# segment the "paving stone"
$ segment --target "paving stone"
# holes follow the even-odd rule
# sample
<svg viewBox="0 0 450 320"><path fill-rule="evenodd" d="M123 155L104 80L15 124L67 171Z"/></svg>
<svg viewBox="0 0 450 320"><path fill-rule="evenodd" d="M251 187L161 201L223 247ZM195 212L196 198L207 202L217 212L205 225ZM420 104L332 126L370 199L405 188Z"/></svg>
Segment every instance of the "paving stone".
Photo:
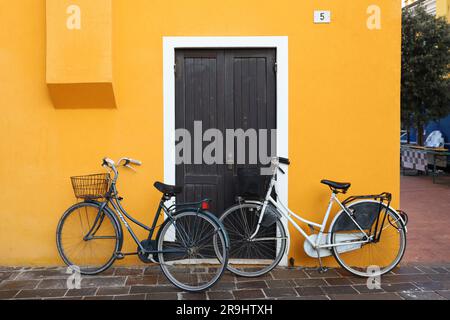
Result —
<svg viewBox="0 0 450 320"><path fill-rule="evenodd" d="M352 283L349 279L345 278L326 278L324 279L329 285L333 286L338 285L351 285Z"/></svg>
<svg viewBox="0 0 450 320"><path fill-rule="evenodd" d="M429 278L434 281L450 281L450 273L446 273L444 274L432 274L428 275Z"/></svg>
<svg viewBox="0 0 450 320"><path fill-rule="evenodd" d="M330 295L331 300L402 300L402 298L398 295L394 293L376 293L374 294L365 294L351 295L347 294L339 295Z"/></svg>
<svg viewBox="0 0 450 320"><path fill-rule="evenodd" d="M449 273L449 270L447 268L443 267L432 267L432 270L436 272L437 273L442 274Z"/></svg>
<svg viewBox="0 0 450 320"><path fill-rule="evenodd" d="M195 293L184 292L179 295L182 301L183 300L206 300L206 294L205 292Z"/></svg>
<svg viewBox="0 0 450 320"><path fill-rule="evenodd" d="M308 275L303 271L305 270L298 270L281 269L270 272L272 273L273 279L304 279L308 278Z"/></svg>
<svg viewBox="0 0 450 320"><path fill-rule="evenodd" d="M220 280L219 282L215 284L211 290L216 291L228 291L235 290L236 288L236 283L228 282L224 282Z"/></svg>
<svg viewBox="0 0 450 320"><path fill-rule="evenodd" d="M66 297L47 298L42 298L42 300L51 300L62 301L66 300L73 301L83 300L83 297L81 296L68 296L70 297L64 296Z"/></svg>
<svg viewBox="0 0 450 320"><path fill-rule="evenodd" d="M127 286L142 285L156 285L158 281L158 276L156 275L148 275L144 276L129 276L127 279L126 284Z"/></svg>
<svg viewBox="0 0 450 320"><path fill-rule="evenodd" d="M446 290L442 291L440 290L436 292L443 297L448 300L450 300L450 290Z"/></svg>
<svg viewBox="0 0 450 320"><path fill-rule="evenodd" d="M81 284L82 287L111 287L124 286L126 281L126 277L82 277Z"/></svg>
<svg viewBox="0 0 450 320"><path fill-rule="evenodd" d="M323 296L307 296L289 297L285 297L277 299L278 300L314 300L312 301L319 300L330 300L327 296L321 295Z"/></svg>
<svg viewBox="0 0 450 320"><path fill-rule="evenodd" d="M383 284L381 285L382 289L386 291L387 292L396 292L398 293L405 292L420 291L420 289L412 284L413 283L393 283L391 284Z"/></svg>
<svg viewBox="0 0 450 320"><path fill-rule="evenodd" d="M282 288L291 287L295 287L296 285L294 280L265 280L266 283L269 288Z"/></svg>
<svg viewBox="0 0 450 320"><path fill-rule="evenodd" d="M69 276L65 269L53 269L47 270L43 269L45 270L32 270L19 273L16 278L18 280L35 280L44 279L59 278L63 278L67 279Z"/></svg>
<svg viewBox="0 0 450 320"><path fill-rule="evenodd" d="M429 282L414 282L413 284L423 291L427 291L446 290L450 290L450 281L440 281L442 282L435 281L431 281Z"/></svg>
<svg viewBox="0 0 450 320"><path fill-rule="evenodd" d="M0 282L4 280L10 280L12 275L14 274L11 272L0 272Z"/></svg>
<svg viewBox="0 0 450 320"><path fill-rule="evenodd" d="M178 293L172 292L164 292L162 293L150 293L146 294L146 300L178 300Z"/></svg>
<svg viewBox="0 0 450 320"><path fill-rule="evenodd" d="M111 295L115 296L120 295L124 295L129 294L130 290L130 287L101 287L103 288L99 288L96 294L96 295L103 296L107 296Z"/></svg>
<svg viewBox="0 0 450 320"><path fill-rule="evenodd" d="M303 287L321 286L325 286L329 285L327 283L324 279L315 278L317 279L295 279L294 281L296 284L296 286Z"/></svg>
<svg viewBox="0 0 450 320"><path fill-rule="evenodd" d="M344 277L354 277L354 275L348 271L342 268L338 268L334 269L339 276Z"/></svg>
<svg viewBox="0 0 450 320"><path fill-rule="evenodd" d="M134 275L137 276L142 276L144 273L144 268L134 268L118 267L120 268L115 268L114 276L132 276Z"/></svg>
<svg viewBox="0 0 450 320"><path fill-rule="evenodd" d="M113 300L114 297L112 296L86 296L88 297L84 297L83 300Z"/></svg>
<svg viewBox="0 0 450 320"><path fill-rule="evenodd" d="M209 300L233 300L234 298L233 294L229 291L210 291L212 292L207 292L207 297L208 295Z"/></svg>
<svg viewBox="0 0 450 320"><path fill-rule="evenodd" d="M144 275L159 275L161 273L161 269L159 265L155 265L151 266L148 266L144 268Z"/></svg>
<svg viewBox="0 0 450 320"><path fill-rule="evenodd" d="M445 298L438 294L434 292L409 292L405 293L399 293L400 296L407 300L445 300Z"/></svg>
<svg viewBox="0 0 450 320"><path fill-rule="evenodd" d="M343 285L345 286L336 286L322 287L322 289L326 294L331 295L351 294L358 294L358 293L353 287Z"/></svg>
<svg viewBox="0 0 450 320"><path fill-rule="evenodd" d="M309 277L314 278L334 278L341 277L341 276L336 270L332 269L331 269L324 273L320 273L317 268L313 268L315 269L306 269L305 272Z"/></svg>
<svg viewBox="0 0 450 320"><path fill-rule="evenodd" d="M297 292L292 288L277 288L273 289L265 289L263 290L267 297L272 298L276 298L290 296L297 296Z"/></svg>
<svg viewBox="0 0 450 320"><path fill-rule="evenodd" d="M130 294L149 293L172 292L179 292L180 290L173 286L132 286L130 292Z"/></svg>
<svg viewBox="0 0 450 320"><path fill-rule="evenodd" d="M259 276L255 278L244 277L238 276L231 276L233 275L223 277L224 280L227 281L233 281L233 277L234 278L236 282L244 282L252 280L272 280L274 279L272 273L266 273L266 274ZM284 271L283 269L282 271Z"/></svg>
<svg viewBox="0 0 450 320"><path fill-rule="evenodd" d="M36 299L40 298L59 297L64 297L65 294L67 290L65 289L39 289L31 290L25 289L27 290L22 290L17 294L16 299Z"/></svg>
<svg viewBox="0 0 450 320"><path fill-rule="evenodd" d="M96 293L98 289L98 288L93 287L95 288L85 288L68 290L65 296L68 297L75 297L82 296L80 297L89 296L94 296Z"/></svg>
<svg viewBox="0 0 450 320"><path fill-rule="evenodd" d="M259 290L237 290L233 291L233 295L234 295L236 299L241 300L248 299L252 299L265 298L265 296L261 289L257 289Z"/></svg>
<svg viewBox="0 0 450 320"><path fill-rule="evenodd" d="M416 268L423 272L423 273L428 274L434 274L439 273L437 272L432 268L434 267L428 266L417 266Z"/></svg>
<svg viewBox="0 0 450 320"><path fill-rule="evenodd" d="M20 290L8 290L4 291L0 291L0 300L9 299L11 299L15 297L19 291Z"/></svg>
<svg viewBox="0 0 450 320"><path fill-rule="evenodd" d="M239 289L252 289L259 288L264 289L262 288L267 288L267 285L265 281L249 281L245 282L238 282L236 285L238 290Z"/></svg>
<svg viewBox="0 0 450 320"><path fill-rule="evenodd" d="M376 289L371 289L366 285L353 285L352 287L358 291L359 293L364 294L382 293L385 292L382 288Z"/></svg>
<svg viewBox="0 0 450 320"><path fill-rule="evenodd" d="M249 278L241 277L236 277L235 275L228 271L226 271L222 276L220 281L227 282L233 282L233 283L237 281L238 278L241 281L248 281ZM269 276L271 277L270 274Z"/></svg>
<svg viewBox="0 0 450 320"><path fill-rule="evenodd" d="M41 280L9 280L5 281L0 282L0 290L4 290L27 289L32 289L36 288L40 281Z"/></svg>
<svg viewBox="0 0 450 320"><path fill-rule="evenodd" d="M424 272L418 268L413 266L406 266L402 267L398 267L393 270L392 271L393 274L400 275L404 275L419 274L423 274Z"/></svg>
<svg viewBox="0 0 450 320"><path fill-rule="evenodd" d="M22 270L22 267L14 267L0 266L0 272L10 272L15 271Z"/></svg>
<svg viewBox="0 0 450 320"><path fill-rule="evenodd" d="M112 300L131 300L135 301L138 300L144 300L146 299L146 295L144 294L137 294L133 295L126 295L114 296L114 299Z"/></svg>
<svg viewBox="0 0 450 320"><path fill-rule="evenodd" d="M295 288L295 289L300 296L318 296L325 295L325 294L321 287L315 286L312 286L308 287L299 287Z"/></svg>
<svg viewBox="0 0 450 320"><path fill-rule="evenodd" d="M351 278L346 278L352 283L355 285L366 285L368 280L367 278L357 277L349 277Z"/></svg>
<svg viewBox="0 0 450 320"><path fill-rule="evenodd" d="M415 275L386 275L381 277L381 282L384 283L403 283L417 281L423 281L423 282L427 281L431 281L431 279L429 275L423 274L419 274Z"/></svg>
<svg viewBox="0 0 450 320"><path fill-rule="evenodd" d="M38 289L67 289L67 279L45 279L40 282L38 286Z"/></svg>

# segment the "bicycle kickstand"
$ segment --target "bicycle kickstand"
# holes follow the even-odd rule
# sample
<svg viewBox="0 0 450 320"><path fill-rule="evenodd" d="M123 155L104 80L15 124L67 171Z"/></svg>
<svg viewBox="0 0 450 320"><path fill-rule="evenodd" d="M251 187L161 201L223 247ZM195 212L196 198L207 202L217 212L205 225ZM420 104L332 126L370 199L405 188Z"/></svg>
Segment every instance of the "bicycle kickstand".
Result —
<svg viewBox="0 0 450 320"><path fill-rule="evenodd" d="M319 249L316 249L318 255L318 259L320 267L319 267L317 271L318 271L319 274L323 274L327 272L328 272L329 269L328 268L323 266L322 260L321 258Z"/></svg>

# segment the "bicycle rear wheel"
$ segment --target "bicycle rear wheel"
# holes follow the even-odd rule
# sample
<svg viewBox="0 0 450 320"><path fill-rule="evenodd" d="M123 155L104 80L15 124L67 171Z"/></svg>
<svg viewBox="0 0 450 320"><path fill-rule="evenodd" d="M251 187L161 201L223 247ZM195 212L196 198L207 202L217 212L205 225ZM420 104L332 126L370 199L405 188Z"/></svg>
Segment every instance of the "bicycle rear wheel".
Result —
<svg viewBox="0 0 450 320"><path fill-rule="evenodd" d="M171 283L183 290L193 292L203 291L214 285L220 278L226 268L228 257L228 251L225 233L214 219L205 214L196 212L184 212L174 216L173 219L169 219L164 223L158 236L158 255L161 268L164 274Z"/></svg>
<svg viewBox="0 0 450 320"><path fill-rule="evenodd" d="M258 204L241 204L230 208L220 218L230 239L230 244L228 270L237 275L245 277L257 277L266 274L275 268L281 260L285 252L287 243L287 236L284 226L279 217L268 212L265 213L264 219L270 218L271 223L263 223L260 227L258 232L254 238L250 239L257 228L262 206Z"/></svg>
<svg viewBox="0 0 450 320"><path fill-rule="evenodd" d="M84 202L75 205L67 210L62 217L57 228L57 246L59 254L67 266L78 269L82 274L89 275L99 274L109 268L114 262L116 258L116 252L119 252L121 244L119 228L115 220L108 212L104 210L100 212L101 204Z"/></svg>
<svg viewBox="0 0 450 320"><path fill-rule="evenodd" d="M378 223L377 231L383 230L378 241L372 236L370 240L366 241L365 236L353 221L352 221L344 211L336 218L331 229L331 244L339 246L333 246L333 255L341 266L352 274L363 277L367 277L380 276L387 273L397 266L404 254L406 246L406 232L404 224L399 215L385 205L381 205L381 212L379 202L369 201L362 201L349 206L349 210L353 211L353 219L357 222L367 235L373 235L377 223L376 216L380 212ZM357 243L367 241L363 244Z"/></svg>

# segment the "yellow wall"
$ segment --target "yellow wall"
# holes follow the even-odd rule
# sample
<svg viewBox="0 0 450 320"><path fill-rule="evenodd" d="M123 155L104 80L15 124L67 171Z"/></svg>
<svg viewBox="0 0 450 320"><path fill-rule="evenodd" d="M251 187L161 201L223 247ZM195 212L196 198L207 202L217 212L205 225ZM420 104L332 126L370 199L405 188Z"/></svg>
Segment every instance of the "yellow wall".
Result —
<svg viewBox="0 0 450 320"><path fill-rule="evenodd" d="M286 0L232 0L224 2L205 0L113 0L113 78L117 109L57 109L52 104L46 84L46 8L44 0L0 0L0 204L0 265L61 265L55 246L55 228L61 214L74 200L68 176L102 171L99 164L102 157L132 156L145 162L139 173L123 172L120 187L130 211L145 222L149 222L160 195L151 187L154 180L163 178L162 36L235 36L280 35L289 37L289 52L290 154L289 199L292 209L304 212L307 218L321 221L330 190L318 183L323 178L353 181L353 194L389 191L394 193L396 207L399 199L400 59L400 1L384 0L324 0L308 1ZM367 7L372 4L380 5L382 12L382 30L369 31L366 26ZM297 264L316 264L315 260L307 259L302 252L303 239L291 230L292 238L290 255L296 259ZM329 25L313 25L313 9L332 9L333 22ZM122 263L134 264L138 261L130 258ZM135 245L129 241L126 250L134 249Z"/></svg>
<svg viewBox="0 0 450 320"><path fill-rule="evenodd" d="M450 1L448 0L436 0L436 14L438 17L442 16L446 17L449 22L450 20Z"/></svg>

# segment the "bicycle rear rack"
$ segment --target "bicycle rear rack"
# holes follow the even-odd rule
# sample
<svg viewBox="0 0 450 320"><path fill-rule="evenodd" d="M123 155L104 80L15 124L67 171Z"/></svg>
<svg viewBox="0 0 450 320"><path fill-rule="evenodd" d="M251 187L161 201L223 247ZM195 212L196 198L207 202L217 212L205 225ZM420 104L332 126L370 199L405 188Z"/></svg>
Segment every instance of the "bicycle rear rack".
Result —
<svg viewBox="0 0 450 320"><path fill-rule="evenodd" d="M342 203L345 207L345 205L356 200L370 199L382 202L382 203L386 201L388 202L388 206L390 205L392 198L392 194L387 192L384 192L384 193L376 195L366 195L352 196L344 200Z"/></svg>

